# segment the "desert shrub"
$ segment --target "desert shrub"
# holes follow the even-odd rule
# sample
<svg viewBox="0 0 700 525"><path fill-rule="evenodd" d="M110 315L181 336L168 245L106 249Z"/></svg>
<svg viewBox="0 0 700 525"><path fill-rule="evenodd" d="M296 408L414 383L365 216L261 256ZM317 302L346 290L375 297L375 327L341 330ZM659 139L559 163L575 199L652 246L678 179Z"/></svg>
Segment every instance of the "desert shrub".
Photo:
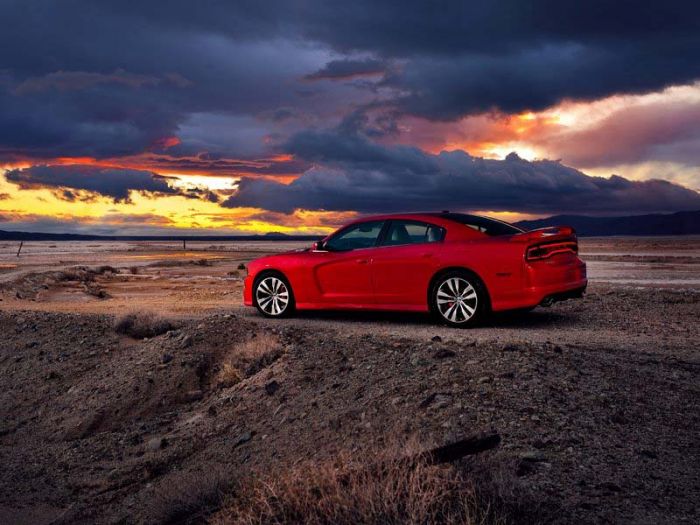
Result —
<svg viewBox="0 0 700 525"><path fill-rule="evenodd" d="M117 318L114 325L114 329L117 333L139 339L155 337L175 328L174 324L170 321L152 312L130 312Z"/></svg>
<svg viewBox="0 0 700 525"><path fill-rule="evenodd" d="M183 260L172 259L170 260L155 261L146 265L149 267L176 267L183 266L189 264L189 261Z"/></svg>
<svg viewBox="0 0 700 525"><path fill-rule="evenodd" d="M52 279L56 282L68 281L91 282L95 280L95 272L84 266L78 266L74 267L61 270L47 273L48 278Z"/></svg>
<svg viewBox="0 0 700 525"><path fill-rule="evenodd" d="M110 273L116 274L120 273L119 270L109 265L104 265L97 267L95 270L96 273L102 275L109 272Z"/></svg>
<svg viewBox="0 0 700 525"><path fill-rule="evenodd" d="M277 337L272 334L263 332L255 335L250 339L233 347L225 356L222 362L220 370L216 377L216 385L221 388L227 388L250 376L254 375L271 364L283 355L284 351L281 346Z"/></svg>
<svg viewBox="0 0 700 525"><path fill-rule="evenodd" d="M508 480L493 475L493 468L479 469L450 465L433 466L422 460L403 456L388 458L383 454L376 456L364 456L362 461L353 460L349 454L344 454L332 461L306 463L287 469L281 469L273 475L258 476L239 486L236 493L210 521L215 524L291 524L302 523L311 525L402 524L481 525L532 522L523 511L524 507L517 492L512 490Z"/></svg>
<svg viewBox="0 0 700 525"><path fill-rule="evenodd" d="M170 267L178 267L191 265L196 266L212 266L212 261L208 259L188 260L175 259L166 260L156 261L148 264L149 267L161 267L165 268Z"/></svg>
<svg viewBox="0 0 700 525"><path fill-rule="evenodd" d="M284 354L284 352L277 337L273 334L263 332L257 334L252 338L235 348L235 358L245 370L245 376L250 377L271 364Z"/></svg>
<svg viewBox="0 0 700 525"><path fill-rule="evenodd" d="M238 270L235 270L227 272L227 276L230 277L240 277L240 274Z"/></svg>
<svg viewBox="0 0 700 525"><path fill-rule="evenodd" d="M100 286L93 282L86 282L83 286L85 293L100 299L105 299L110 297L108 293Z"/></svg>
<svg viewBox="0 0 700 525"><path fill-rule="evenodd" d="M140 270L141 269L137 266L132 266L128 269L131 275L138 275Z"/></svg>
<svg viewBox="0 0 700 525"><path fill-rule="evenodd" d="M238 270L245 270L246 268L245 264L243 263L239 263L239 265L237 267Z"/></svg>
<svg viewBox="0 0 700 525"><path fill-rule="evenodd" d="M233 364L229 362L223 364L222 368L217 375L217 386L221 388L228 388L240 382L243 378L243 373Z"/></svg>
<svg viewBox="0 0 700 525"><path fill-rule="evenodd" d="M173 474L157 486L151 504L149 522L165 524L190 523L204 523L207 516L220 507L224 496L231 490L233 485L229 474L215 468L201 472L185 472Z"/></svg>

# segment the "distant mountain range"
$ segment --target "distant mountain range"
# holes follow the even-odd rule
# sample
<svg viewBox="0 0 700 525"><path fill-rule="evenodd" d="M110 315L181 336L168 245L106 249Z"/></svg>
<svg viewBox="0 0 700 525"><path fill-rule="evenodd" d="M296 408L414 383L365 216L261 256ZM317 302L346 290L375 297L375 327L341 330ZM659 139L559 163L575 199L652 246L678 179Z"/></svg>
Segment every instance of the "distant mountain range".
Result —
<svg viewBox="0 0 700 525"><path fill-rule="evenodd" d="M558 215L542 219L522 221L515 224L522 228L528 230L551 226L564 225L572 226L580 236L644 235L679 235L700 234L700 210L696 211L680 212L670 214L655 214L632 216L606 217L595 217L575 215Z"/></svg>
<svg viewBox="0 0 700 525"><path fill-rule="evenodd" d="M596 217L576 215L558 215L542 219L515 222L518 227L529 230L551 226L566 225L574 227L578 235L585 236L640 235L681 235L700 234L700 210L667 214L655 214L631 216L605 217ZM45 233L4 231L0 229L0 240L31 241L178 241L186 240L214 242L233 241L248 241L263 240L310 241L317 240L321 236L307 235L289 235L277 232L255 235L220 236L215 235L163 236L111 236Z"/></svg>

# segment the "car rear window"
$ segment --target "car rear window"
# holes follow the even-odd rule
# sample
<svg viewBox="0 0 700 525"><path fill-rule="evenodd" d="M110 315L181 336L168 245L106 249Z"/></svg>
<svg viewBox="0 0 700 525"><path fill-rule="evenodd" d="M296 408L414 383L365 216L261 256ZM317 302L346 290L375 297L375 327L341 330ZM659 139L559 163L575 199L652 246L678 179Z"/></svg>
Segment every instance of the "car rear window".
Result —
<svg viewBox="0 0 700 525"><path fill-rule="evenodd" d="M436 215L459 223L491 236L497 236L512 235L520 233L524 231L514 226L504 222L484 217L457 213L444 213Z"/></svg>

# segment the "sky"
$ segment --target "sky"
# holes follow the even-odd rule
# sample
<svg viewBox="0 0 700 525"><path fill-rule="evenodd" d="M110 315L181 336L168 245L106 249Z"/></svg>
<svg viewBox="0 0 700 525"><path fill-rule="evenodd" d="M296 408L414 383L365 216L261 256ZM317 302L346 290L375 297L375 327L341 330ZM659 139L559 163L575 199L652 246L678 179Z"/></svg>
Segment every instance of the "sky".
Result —
<svg viewBox="0 0 700 525"><path fill-rule="evenodd" d="M325 233L358 216L387 212L444 210L474 212L512 221L557 214L628 215L700 209L700 9L696 1L506 0L497 1L265 0L134 1L130 0L0 0L0 230L132 235L169 234Z"/></svg>

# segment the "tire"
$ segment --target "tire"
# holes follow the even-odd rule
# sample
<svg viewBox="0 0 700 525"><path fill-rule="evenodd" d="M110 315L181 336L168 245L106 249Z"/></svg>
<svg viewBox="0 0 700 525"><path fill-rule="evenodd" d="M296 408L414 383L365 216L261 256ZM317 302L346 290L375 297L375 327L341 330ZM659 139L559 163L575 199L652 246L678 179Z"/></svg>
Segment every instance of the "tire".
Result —
<svg viewBox="0 0 700 525"><path fill-rule="evenodd" d="M463 328L472 327L482 319L489 310L488 296L485 286L479 278L471 272L455 270L441 275L433 284L430 295L430 309L440 322L452 327Z"/></svg>
<svg viewBox="0 0 700 525"><path fill-rule="evenodd" d="M256 278L253 287L253 298L254 304L260 314L269 318L282 318L290 316L295 311L295 300L291 286L288 281L282 274L275 272L266 272Z"/></svg>

